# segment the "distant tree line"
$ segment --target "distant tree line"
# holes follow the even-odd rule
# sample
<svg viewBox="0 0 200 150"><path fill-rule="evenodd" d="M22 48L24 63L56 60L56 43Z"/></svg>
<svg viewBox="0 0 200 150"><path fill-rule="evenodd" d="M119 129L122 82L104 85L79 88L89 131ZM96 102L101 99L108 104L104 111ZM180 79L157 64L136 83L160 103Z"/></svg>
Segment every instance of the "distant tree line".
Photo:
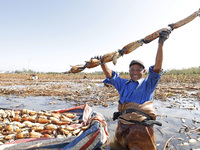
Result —
<svg viewBox="0 0 200 150"><path fill-rule="evenodd" d="M186 69L174 69L166 70L164 71L164 75L191 75L195 74L198 75L196 74L200 75L200 66L198 67L193 67ZM22 70L17 70L13 72L5 72L8 73L12 73L27 74L63 74L60 72L38 72L30 69L26 70L28 69L24 69ZM103 72L101 71L99 72L87 73L81 72L77 74L88 74L99 75L103 75ZM127 75L130 73L128 72L117 72L121 75Z"/></svg>
<svg viewBox="0 0 200 150"><path fill-rule="evenodd" d="M186 69L176 70L178 69L173 69L165 71L164 70L164 74L169 75L190 75L199 74L200 76L200 66L198 67L193 67Z"/></svg>
<svg viewBox="0 0 200 150"><path fill-rule="evenodd" d="M59 72L40 72L29 69L27 70L28 69L25 69L21 70L16 70L13 72L8 72L11 73L24 74L62 74Z"/></svg>
<svg viewBox="0 0 200 150"><path fill-rule="evenodd" d="M164 73L162 74L167 75L193 75L197 74L200 75L200 66L198 67L193 67L186 69L176 69L164 70ZM124 75L126 75L130 73L128 72L119 72L119 74ZM148 72L145 73L148 74Z"/></svg>

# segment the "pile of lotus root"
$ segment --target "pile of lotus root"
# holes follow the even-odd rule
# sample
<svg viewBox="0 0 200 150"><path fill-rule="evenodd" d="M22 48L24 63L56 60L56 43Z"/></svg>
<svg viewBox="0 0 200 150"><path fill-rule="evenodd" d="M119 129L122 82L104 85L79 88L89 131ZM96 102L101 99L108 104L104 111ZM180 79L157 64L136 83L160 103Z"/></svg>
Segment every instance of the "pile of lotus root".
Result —
<svg viewBox="0 0 200 150"><path fill-rule="evenodd" d="M66 112L62 113L54 111L38 111L38 112L31 110L24 109L22 110L6 110L0 109L0 144L2 144L10 142L17 139L32 138L40 138L44 137L49 138L61 138L73 136L78 136L82 134L88 127L89 129L89 125L77 126L76 128L76 124L80 124L83 123L83 122L77 114L73 113Z"/></svg>

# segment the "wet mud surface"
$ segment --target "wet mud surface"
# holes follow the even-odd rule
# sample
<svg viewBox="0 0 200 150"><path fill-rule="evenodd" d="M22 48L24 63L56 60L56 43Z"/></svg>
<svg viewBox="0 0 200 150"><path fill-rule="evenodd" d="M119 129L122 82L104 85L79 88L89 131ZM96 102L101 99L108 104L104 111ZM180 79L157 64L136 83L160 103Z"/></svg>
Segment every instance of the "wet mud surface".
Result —
<svg viewBox="0 0 200 150"><path fill-rule="evenodd" d="M40 78L37 80L27 80L27 76L11 76L13 77L0 76L0 108L16 108L21 109L25 108L37 111L42 110L52 110L65 109L71 107L87 104L91 106L93 110L103 114L107 122L110 136L110 140L114 134L117 122L112 120L112 116L113 112L117 111L117 106L119 98L118 92L111 86L106 86L102 83L103 79L93 79L81 78L74 80L75 79L58 78L57 76ZM162 150L168 142L166 149L179 149L181 150L196 149L200 148L200 84L198 79L197 82L185 82L179 83L171 81L172 82L161 82L156 89L154 99L154 104L157 114L157 120L161 122L163 126L154 126L154 130L156 139L157 150Z"/></svg>

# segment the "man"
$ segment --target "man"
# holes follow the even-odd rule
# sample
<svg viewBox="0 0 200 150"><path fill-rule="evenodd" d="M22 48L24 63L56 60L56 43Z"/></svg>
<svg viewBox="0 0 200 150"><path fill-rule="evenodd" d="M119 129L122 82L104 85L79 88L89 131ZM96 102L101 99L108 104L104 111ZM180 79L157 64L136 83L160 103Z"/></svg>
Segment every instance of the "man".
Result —
<svg viewBox="0 0 200 150"><path fill-rule="evenodd" d="M155 63L155 65L149 68L149 76L144 79L143 77L146 71L144 65L142 61L136 60L131 61L129 66L130 80L120 78L117 73L111 70L106 64L102 63L101 66L106 78L104 81L105 84L110 84L114 86L118 90L120 97L118 108L118 112L114 114L114 119L118 119L118 125L114 136L109 145L111 149L120 149L120 150L124 149L145 150L155 150L156 148L155 143L155 139L153 127L154 124L160 125L162 124L156 121L156 116L152 101L153 97L154 91L162 74L163 50L163 43L168 37L171 32L169 30L165 30L160 33L159 40L158 48Z"/></svg>

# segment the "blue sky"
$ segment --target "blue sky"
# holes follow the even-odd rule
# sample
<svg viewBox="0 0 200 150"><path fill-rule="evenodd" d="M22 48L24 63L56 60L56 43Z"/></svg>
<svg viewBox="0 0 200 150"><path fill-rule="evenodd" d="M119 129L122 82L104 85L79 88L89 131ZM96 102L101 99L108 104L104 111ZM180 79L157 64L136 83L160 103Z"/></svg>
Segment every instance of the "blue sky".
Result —
<svg viewBox="0 0 200 150"><path fill-rule="evenodd" d="M92 57L98 55L102 55L120 49L128 43L141 39L159 29L166 27L168 24L176 22L188 16L200 8L200 0L194 0L128 0L76 0L72 1L68 0L15 0L0 0L0 18L1 22L0 35L0 71L30 69L37 71L51 72L63 72L69 70L71 65L83 64ZM164 56L163 69L179 69L200 66L199 54L200 46L199 42L200 28L200 17L197 17L195 20L184 26L174 30L171 34L169 39L164 46ZM158 41L156 40L148 44L145 44L129 54L119 58L116 67L110 62L108 64L110 68L117 71L128 71L128 65L132 59L142 59L147 67L154 64ZM86 72L100 71L100 67L89 69L85 69Z"/></svg>

